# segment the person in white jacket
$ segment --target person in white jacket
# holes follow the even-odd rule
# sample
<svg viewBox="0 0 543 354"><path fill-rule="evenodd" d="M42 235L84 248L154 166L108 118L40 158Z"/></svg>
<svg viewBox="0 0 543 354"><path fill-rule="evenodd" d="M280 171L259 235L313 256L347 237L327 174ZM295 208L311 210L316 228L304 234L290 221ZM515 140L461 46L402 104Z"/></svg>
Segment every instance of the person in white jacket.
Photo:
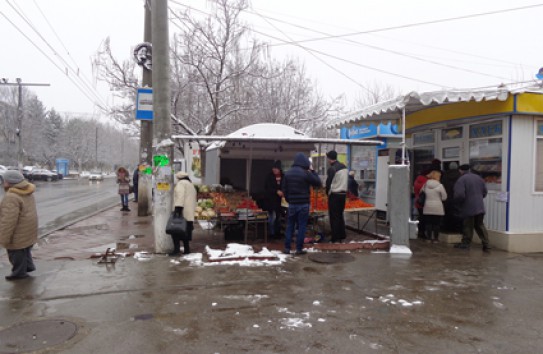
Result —
<svg viewBox="0 0 543 354"><path fill-rule="evenodd" d="M197 191L189 178L187 173L180 171L175 175L178 180L174 190L174 198L173 209L176 214L185 218L187 222L187 229L185 233L181 234L171 234L172 239L174 246L174 251L168 255L170 256L176 256L180 254L180 241L183 241L183 254L189 254L190 252L189 243L192 239L193 224L195 219L195 211L197 203Z"/></svg>
<svg viewBox="0 0 543 354"><path fill-rule="evenodd" d="M447 198L447 194L443 185L439 182L441 177L441 171L433 170L428 175L428 179L424 186L420 189L426 194L426 197L423 209L423 213L425 217L426 225L426 240L437 243L438 239L441 221L445 213L443 203Z"/></svg>

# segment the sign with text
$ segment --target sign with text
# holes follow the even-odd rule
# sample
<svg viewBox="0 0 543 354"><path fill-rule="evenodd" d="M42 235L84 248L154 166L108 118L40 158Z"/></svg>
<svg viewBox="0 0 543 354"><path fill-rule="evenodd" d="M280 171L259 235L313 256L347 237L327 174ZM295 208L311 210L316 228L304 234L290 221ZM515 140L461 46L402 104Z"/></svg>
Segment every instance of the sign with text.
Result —
<svg viewBox="0 0 543 354"><path fill-rule="evenodd" d="M136 109L136 120L153 120L153 96L151 88L137 88Z"/></svg>

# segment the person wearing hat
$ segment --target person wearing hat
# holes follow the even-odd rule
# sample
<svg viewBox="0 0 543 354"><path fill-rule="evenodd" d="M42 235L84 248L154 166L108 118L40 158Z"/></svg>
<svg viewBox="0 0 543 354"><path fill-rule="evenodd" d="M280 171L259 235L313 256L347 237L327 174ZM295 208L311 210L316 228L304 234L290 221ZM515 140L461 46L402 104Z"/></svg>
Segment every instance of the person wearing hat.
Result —
<svg viewBox="0 0 543 354"><path fill-rule="evenodd" d="M463 235L462 242L456 245L455 248L466 249L470 248L473 236L473 231L476 231L482 243L484 252L488 252L490 248L489 243L488 233L484 223L485 209L483 200L486 196L488 192L484 180L478 175L470 172L470 167L467 163L459 167L461 175L454 187L454 199L458 204L459 212L460 216L463 220Z"/></svg>
<svg viewBox="0 0 543 354"><path fill-rule="evenodd" d="M303 249L305 234L310 211L310 187L319 188L322 186L320 178L313 169L309 160L303 153L299 152L294 156L294 160L292 166L285 174L283 179L282 190L286 200L289 204L287 215L287 226L285 234L284 254L290 254L292 238L296 225L298 229L296 241L296 255L302 255L306 253Z"/></svg>
<svg viewBox="0 0 543 354"><path fill-rule="evenodd" d="M346 195L348 188L348 171L345 165L337 161L337 151L331 150L326 155L330 166L327 171L326 190L328 197L328 202L329 216L332 234L331 237L331 242L340 242L346 238L344 214Z"/></svg>
<svg viewBox="0 0 543 354"><path fill-rule="evenodd" d="M171 234L173 245L173 250L168 256L176 256L181 254L180 247L180 242L183 241L183 254L190 254L190 247L189 243L192 239L192 232L194 228L195 212L197 204L197 193L195 188L186 172L180 171L175 176L178 181L177 182L174 189L174 196L173 211L178 216L183 216L187 222L187 229L185 233L181 234Z"/></svg>
<svg viewBox="0 0 543 354"><path fill-rule="evenodd" d="M280 237L282 213L281 201L284 195L281 187L283 178L282 164L280 160L273 161L273 164L270 173L266 176L264 188L265 192L265 210L268 211L269 216L268 221L270 238Z"/></svg>
<svg viewBox="0 0 543 354"><path fill-rule="evenodd" d="M31 250L34 244L37 243L38 221L35 198L34 197L35 186L24 179L23 175L19 171L13 170L8 170L4 176L4 185L5 195L0 205L0 245L6 249L12 268L12 273L4 278L7 280L16 280L28 277L28 273L34 271L36 268L33 261Z"/></svg>
<svg viewBox="0 0 543 354"><path fill-rule="evenodd" d="M119 167L117 171L117 184L119 184L118 191L119 196L120 194L122 206L121 211L130 211L128 204L128 199L130 191L130 182L129 173L127 169L123 167Z"/></svg>

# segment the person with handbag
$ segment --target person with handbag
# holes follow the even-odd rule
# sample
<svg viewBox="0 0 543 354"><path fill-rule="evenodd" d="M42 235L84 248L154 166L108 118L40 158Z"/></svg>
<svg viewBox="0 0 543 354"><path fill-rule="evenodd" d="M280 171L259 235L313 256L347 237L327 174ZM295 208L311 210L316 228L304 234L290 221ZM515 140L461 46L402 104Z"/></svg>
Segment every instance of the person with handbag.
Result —
<svg viewBox="0 0 543 354"><path fill-rule="evenodd" d="M128 207L128 197L130 193L130 182L129 173L127 169L123 167L119 167L117 171L117 184L119 184L118 191L119 196L120 194L122 206L121 211L131 211Z"/></svg>
<svg viewBox="0 0 543 354"><path fill-rule="evenodd" d="M195 188L186 172L181 171L176 173L177 182L174 189L174 194L173 213L172 217L177 218L183 217L186 221L186 232L173 232L171 235L174 247L173 251L168 256L176 256L181 254L180 247L180 242L183 241L183 254L190 254L190 247L189 243L192 239L192 232L194 228L195 211L197 203L197 193Z"/></svg>
<svg viewBox="0 0 543 354"><path fill-rule="evenodd" d="M444 186L440 183L441 173L439 170L432 170L428 175L428 179L422 188L420 192L424 192L426 196L423 208L423 214L425 219L426 233L426 240L437 244L442 219L444 214L444 206L443 202L447 200L447 194Z"/></svg>
<svg viewBox="0 0 543 354"><path fill-rule="evenodd" d="M414 194L414 203L418 213L418 222L419 220L418 229L418 238L423 240L426 239L425 231L426 229L426 225L424 216L423 211L423 205L420 205L419 200L419 196L420 192L428 179L427 175L431 172L429 169L423 169L420 173L415 179L413 188Z"/></svg>

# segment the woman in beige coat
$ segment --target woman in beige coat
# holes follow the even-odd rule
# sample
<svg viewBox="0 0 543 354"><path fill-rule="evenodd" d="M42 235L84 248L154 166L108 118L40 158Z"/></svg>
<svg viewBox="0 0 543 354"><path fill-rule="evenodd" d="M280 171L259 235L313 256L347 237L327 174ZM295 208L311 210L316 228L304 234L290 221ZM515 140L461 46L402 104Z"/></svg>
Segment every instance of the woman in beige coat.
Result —
<svg viewBox="0 0 543 354"><path fill-rule="evenodd" d="M4 189L6 193L0 205L0 246L4 247L7 251L9 260L12 265L12 271L11 275L5 276L6 280L13 280L22 279L28 277L28 272L33 272L36 268L32 259L31 249L38 239L38 219L35 200L34 196L35 186L26 181L20 171L10 170L4 174Z"/></svg>
<svg viewBox="0 0 543 354"><path fill-rule="evenodd" d="M176 256L180 254L180 241L183 241L184 254L189 254L190 250L189 243L192 239L192 233L194 226L195 213L197 198L196 190L186 173L181 171L176 174L177 181L174 191L174 211L176 215L182 215L187 222L187 231L183 234L171 234L174 246L174 251L168 255L172 256Z"/></svg>
<svg viewBox="0 0 543 354"><path fill-rule="evenodd" d="M447 194L443 185L439 182L441 177L441 171L433 170L427 175L428 179L427 181L420 191L425 191L426 197L423 209L423 214L425 218L426 226L426 240L437 243L439 234L440 226L444 214L444 207L443 203L447 198Z"/></svg>

